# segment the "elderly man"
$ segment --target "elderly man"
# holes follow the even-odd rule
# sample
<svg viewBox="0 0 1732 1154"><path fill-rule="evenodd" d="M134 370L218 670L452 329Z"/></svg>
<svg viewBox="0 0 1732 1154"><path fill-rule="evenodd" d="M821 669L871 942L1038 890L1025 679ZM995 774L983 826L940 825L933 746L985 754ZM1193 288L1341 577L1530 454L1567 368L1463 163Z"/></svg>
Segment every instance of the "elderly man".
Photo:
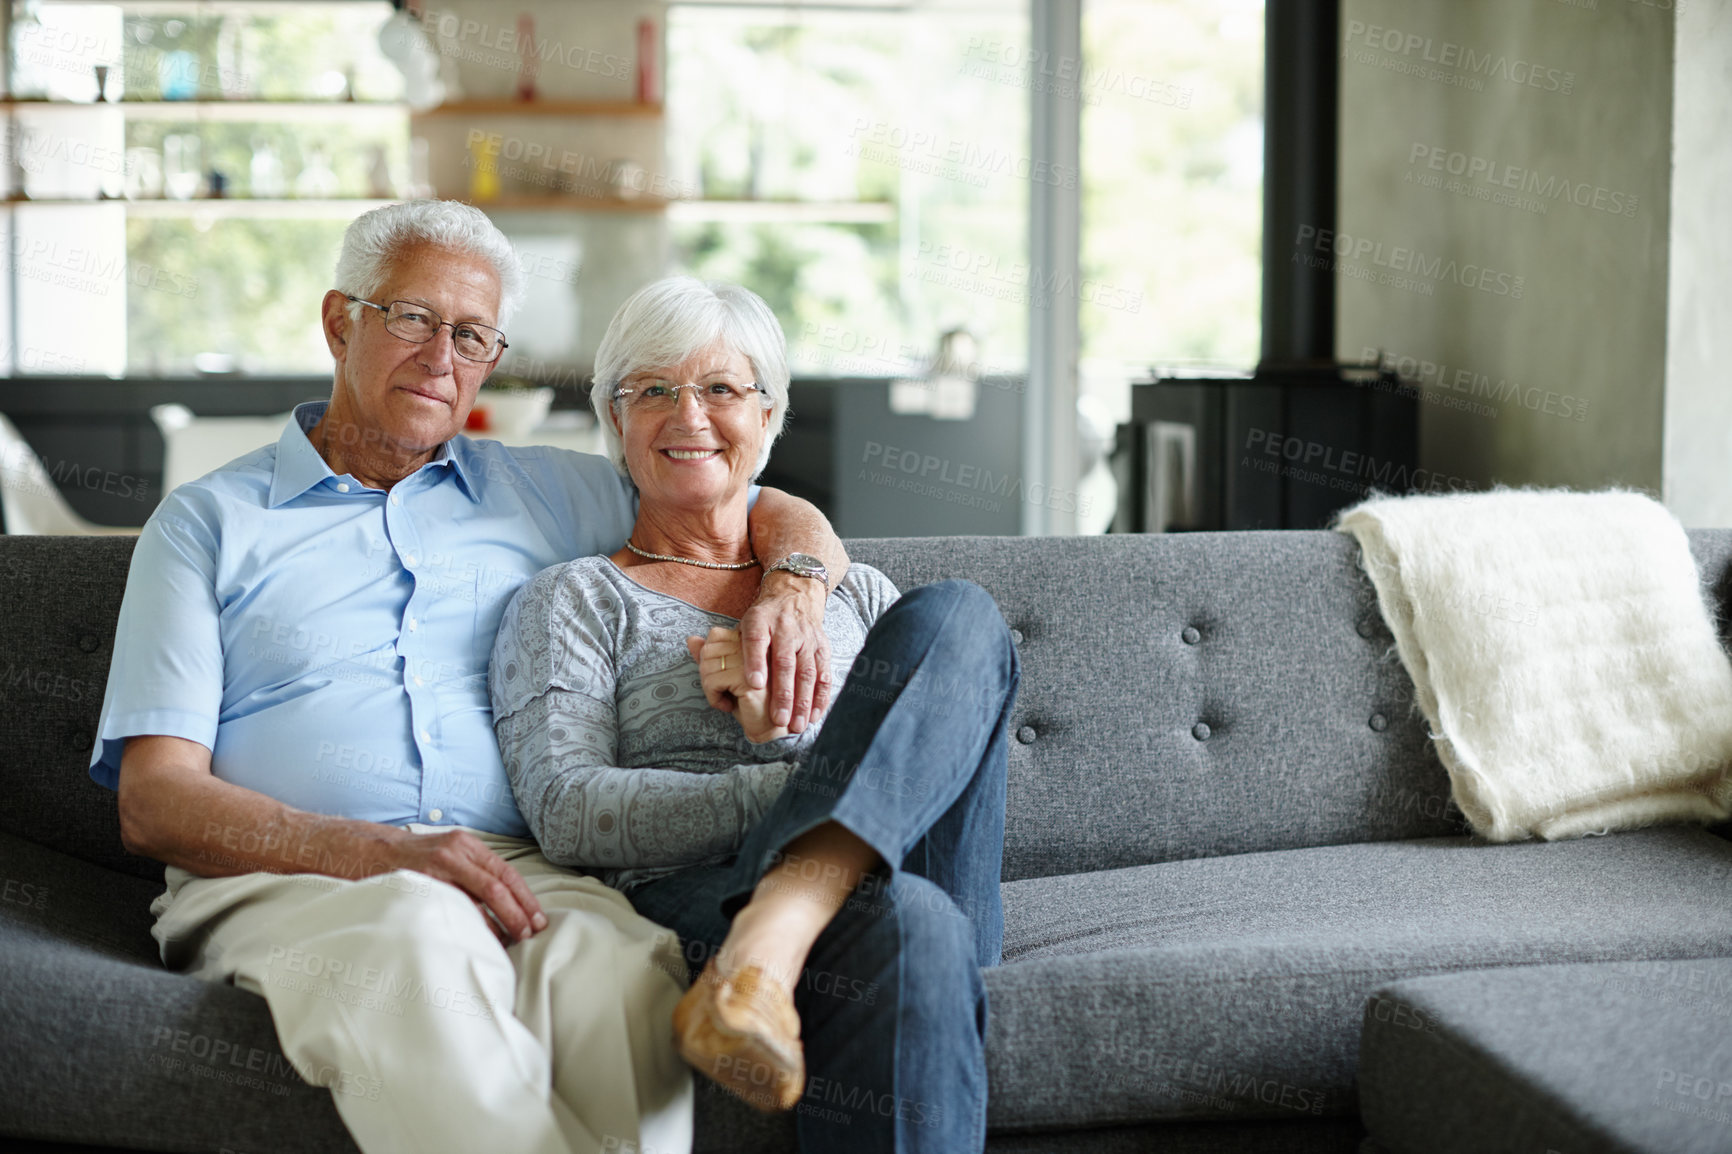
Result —
<svg viewBox="0 0 1732 1154"><path fill-rule="evenodd" d="M342 1118L363 1151L686 1151L691 1137L691 1081L672 1046L670 1020L685 978L677 941L596 880L553 866L537 850L513 800L491 727L486 665L501 611L520 584L548 565L621 547L634 520L634 492L605 459L544 448L512 448L460 435L478 390L508 343L501 332L522 289L512 248L478 210L429 200L370 211L348 228L322 324L335 367L331 400L300 405L279 440L171 493L145 527L131 565L91 776L117 791L126 847L166 862L167 891L152 906L164 964L263 995L287 1056L310 1082L330 1087ZM750 536L765 571L763 594L744 620L757 685L768 683L791 730L824 710L830 663L821 625L827 590L809 553L839 576L847 561L821 514L767 488L753 505Z"/></svg>

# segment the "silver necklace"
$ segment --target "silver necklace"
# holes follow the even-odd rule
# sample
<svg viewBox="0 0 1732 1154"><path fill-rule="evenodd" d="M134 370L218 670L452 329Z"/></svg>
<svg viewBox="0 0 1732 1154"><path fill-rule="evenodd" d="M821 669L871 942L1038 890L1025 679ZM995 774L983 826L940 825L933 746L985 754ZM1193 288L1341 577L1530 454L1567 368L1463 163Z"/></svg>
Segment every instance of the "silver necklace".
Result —
<svg viewBox="0 0 1732 1154"><path fill-rule="evenodd" d="M718 563L649 552L636 547L629 538L625 544L628 550L644 558L685 564L718 570L742 570L758 565L758 561L754 558L742 563Z"/></svg>

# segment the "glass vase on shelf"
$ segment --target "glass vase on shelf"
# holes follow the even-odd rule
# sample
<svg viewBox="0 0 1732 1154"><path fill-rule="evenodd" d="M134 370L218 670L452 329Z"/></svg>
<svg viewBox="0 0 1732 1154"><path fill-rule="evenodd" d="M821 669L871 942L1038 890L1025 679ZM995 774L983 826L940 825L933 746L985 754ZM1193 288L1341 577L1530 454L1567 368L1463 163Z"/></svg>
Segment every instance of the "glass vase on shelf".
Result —
<svg viewBox="0 0 1732 1154"><path fill-rule="evenodd" d="M371 146L368 168L368 196L377 199L393 199L396 195L395 181L392 175L385 147L379 143Z"/></svg>
<svg viewBox="0 0 1732 1154"><path fill-rule="evenodd" d="M196 197L201 183L203 170L200 160L201 150L199 136L189 133L165 135L163 142L164 170L164 186L169 197L184 200Z"/></svg>
<svg viewBox="0 0 1732 1154"><path fill-rule="evenodd" d="M315 146L309 149L307 161L296 178L294 187L296 197L306 199L331 199L338 195L338 179L328 163L322 147Z"/></svg>
<svg viewBox="0 0 1732 1154"><path fill-rule="evenodd" d="M156 149L145 146L136 146L125 150L125 193L128 199L136 200L161 198L163 194L162 156Z"/></svg>
<svg viewBox="0 0 1732 1154"><path fill-rule="evenodd" d="M215 75L223 99L234 100L252 99L255 95L254 86L257 68L249 37L250 28L247 20L238 14L229 14L221 18L215 41L216 66Z"/></svg>
<svg viewBox="0 0 1732 1154"><path fill-rule="evenodd" d="M127 177L124 171L124 162L118 167L103 166L99 172L98 187L98 198L104 200L117 200L127 197Z"/></svg>
<svg viewBox="0 0 1732 1154"><path fill-rule="evenodd" d="M539 66L535 45L534 20L531 15L525 13L519 15L517 23L517 37L520 50L520 57L516 96L519 101L530 102L536 99L536 83Z"/></svg>
<svg viewBox="0 0 1732 1154"><path fill-rule="evenodd" d="M496 158L487 151L484 139L471 142L469 162L470 176L468 198L474 202L484 202L498 199L501 191L501 183Z"/></svg>
<svg viewBox="0 0 1732 1154"><path fill-rule="evenodd" d="M286 190L283 165L274 147L268 142L261 139L254 139L249 169L250 173L249 195L255 199L278 199L284 196Z"/></svg>
<svg viewBox="0 0 1732 1154"><path fill-rule="evenodd" d="M45 94L43 88L28 71L19 67L33 41L42 35L43 31L37 4L20 2L16 7L9 28L9 42L5 45L9 66L7 70L9 97L14 100L41 99ZM14 189L22 191L22 183L14 183Z"/></svg>
<svg viewBox="0 0 1732 1154"><path fill-rule="evenodd" d="M159 75L162 99L166 101L195 100L198 96L199 63L196 54L184 49L176 49L163 54L159 68Z"/></svg>
<svg viewBox="0 0 1732 1154"><path fill-rule="evenodd" d="M430 178L430 145L426 138L419 136L413 136L410 143L410 181L408 194L411 199L432 199L435 195L435 190Z"/></svg>

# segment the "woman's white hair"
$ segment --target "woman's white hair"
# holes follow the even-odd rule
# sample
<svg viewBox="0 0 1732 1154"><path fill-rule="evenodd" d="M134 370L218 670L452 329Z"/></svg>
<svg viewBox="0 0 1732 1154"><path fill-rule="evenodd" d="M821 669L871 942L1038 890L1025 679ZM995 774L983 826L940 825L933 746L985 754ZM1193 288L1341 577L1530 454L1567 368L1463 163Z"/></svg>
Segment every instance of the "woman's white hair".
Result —
<svg viewBox="0 0 1732 1154"><path fill-rule="evenodd" d="M763 404L771 413L753 477L761 474L787 417L789 374L784 333L766 302L741 285L677 276L656 281L635 292L615 313L597 350L590 400L599 422L608 455L620 472L629 476L621 438L612 421L615 392L631 374L673 366L719 341L751 362Z"/></svg>
<svg viewBox="0 0 1732 1154"><path fill-rule="evenodd" d="M393 262L412 246L429 245L482 259L492 268L500 281L501 295L496 326L503 329L523 299L524 279L518 259L507 238L480 209L459 202L446 200L416 200L373 209L356 218L346 230L334 277L336 290L385 305L374 298L383 288ZM347 312L355 319L363 306L350 301Z"/></svg>

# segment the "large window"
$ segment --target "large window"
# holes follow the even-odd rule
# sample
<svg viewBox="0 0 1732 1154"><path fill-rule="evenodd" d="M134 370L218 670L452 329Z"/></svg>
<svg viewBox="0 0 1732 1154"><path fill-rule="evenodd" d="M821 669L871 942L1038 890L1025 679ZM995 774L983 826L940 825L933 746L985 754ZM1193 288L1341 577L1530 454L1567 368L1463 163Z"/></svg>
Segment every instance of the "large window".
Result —
<svg viewBox="0 0 1732 1154"><path fill-rule="evenodd" d="M608 318L628 293L671 268L747 284L770 301L785 329L796 375L932 379L929 388L890 387L889 412L958 419L946 434L960 439L968 406L938 401L957 374L932 363L943 337L973 371L1018 384L1015 409L1066 394L1073 351L1079 374L1081 463L1102 474L1099 449L1128 410L1129 383L1159 368L1248 367L1258 357L1264 61L1262 0L1080 0L1081 29L1034 28L1029 0L817 0L789 5L678 0L664 9L593 2L537 8L534 40L519 40L517 16L477 0L452 0L425 22L448 83L445 106L410 116L398 71L379 49L388 0L72 3L3 0L14 12L1 219L10 258L0 291L0 371L151 375L328 372L316 312L344 226L364 209L421 187L483 203L520 248L532 290L502 371L564 384L582 379ZM1012 467L1066 490L1076 478L1041 478L1043 453L1023 462L1023 437L1068 435L1068 414L1047 409L1035 428L999 430ZM1061 224L1081 204L1077 268ZM1076 157L1057 156L1074 115L1082 133ZM1040 149L1031 136L1031 97L1044 98ZM516 101L532 57L536 103ZM1104 524L1112 500L1097 494L1090 529ZM1031 342L1043 359L1027 382Z"/></svg>
<svg viewBox="0 0 1732 1154"><path fill-rule="evenodd" d="M330 360L318 333L317 310L343 230L355 215L407 185L409 134L400 75L379 53L378 31L393 9L382 0L298 4L14 4L6 142L8 274L3 320L11 330L4 369L15 373L174 374L198 371L327 372Z"/></svg>
<svg viewBox="0 0 1732 1154"><path fill-rule="evenodd" d="M667 171L653 174L681 198L666 214L674 267L749 284L770 300L787 329L797 373L891 377L922 368L946 330L969 329L987 369L1019 373L1026 363L1029 303L1053 272L1028 268L1029 192L1034 181L1080 188L1083 204L1082 274L1076 292L1052 294L1054 307L1079 309L1084 393L1119 414L1126 382L1157 364L1249 364L1257 357L1262 94L1262 0L1084 0L1082 62L1037 59L1025 1L942 0L917 6L673 4L666 19ZM322 372L327 360L311 313L343 226L378 197L407 191L409 130L398 73L379 53L378 30L392 8L383 0L298 4L15 4L6 155L9 321L11 370L154 374L205 368ZM1081 173L1030 155L1028 101L1032 87L1057 85L1080 104ZM76 355L32 356L35 348L77 349ZM607 275L591 261L585 279Z"/></svg>
<svg viewBox="0 0 1732 1154"><path fill-rule="evenodd" d="M1028 12L1022 3L935 5L881 11L675 6L668 15L669 160L677 183L698 191L702 201L669 209L675 265L701 276L742 281L767 299L784 325L796 374L889 377L923 369L945 330L965 327L979 343L980 363L987 371L1020 372L1026 363L1028 279L1028 95L1019 75L997 67L988 53L1027 42Z"/></svg>
<svg viewBox="0 0 1732 1154"><path fill-rule="evenodd" d="M1130 380L1147 375L1152 366L1249 368L1258 360L1260 324L1263 109L1263 0L1085 0L1083 15L1082 145L1083 201L1082 263L1085 276L1127 290L1099 306L1083 302L1080 313L1083 395L1123 420ZM1115 307L1134 291L1136 307Z"/></svg>

